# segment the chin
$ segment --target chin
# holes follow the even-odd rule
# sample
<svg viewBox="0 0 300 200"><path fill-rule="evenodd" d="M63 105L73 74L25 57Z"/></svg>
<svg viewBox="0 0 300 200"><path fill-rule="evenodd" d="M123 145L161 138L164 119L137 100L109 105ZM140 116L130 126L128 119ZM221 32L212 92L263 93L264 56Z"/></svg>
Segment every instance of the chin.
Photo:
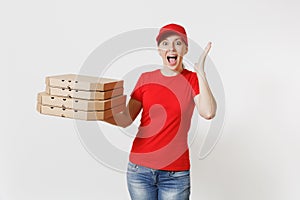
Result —
<svg viewBox="0 0 300 200"><path fill-rule="evenodd" d="M166 66L170 69L174 71L176 71L180 68L179 64L177 64L173 66L171 66L167 64Z"/></svg>

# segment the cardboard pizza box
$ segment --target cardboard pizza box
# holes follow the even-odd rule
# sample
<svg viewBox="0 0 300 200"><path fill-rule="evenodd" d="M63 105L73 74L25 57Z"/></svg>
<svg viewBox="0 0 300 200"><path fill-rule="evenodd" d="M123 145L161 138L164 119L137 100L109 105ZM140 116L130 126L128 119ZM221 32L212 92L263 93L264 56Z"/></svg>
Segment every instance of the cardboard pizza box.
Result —
<svg viewBox="0 0 300 200"><path fill-rule="evenodd" d="M72 89L61 88L53 87L49 87L47 84L46 89L46 93L48 93L50 95L57 96L61 96L65 97L82 99L93 100L104 100L118 96L123 95L124 88L122 87L111 90L103 91L91 91Z"/></svg>
<svg viewBox="0 0 300 200"><path fill-rule="evenodd" d="M63 75L51 76L46 77L45 81L48 86L52 87L56 87L72 89L76 90L96 90L101 91L112 90L114 89L123 87L123 80L111 79L110 78L98 77L89 76L72 74L67 74Z"/></svg>
<svg viewBox="0 0 300 200"><path fill-rule="evenodd" d="M45 92L40 92L37 97L38 103L42 105L45 105L59 107L73 109L87 111L95 111L106 110L110 108L118 106L122 104L126 104L126 95L122 95L105 100L93 100L77 99L73 98L56 96L50 95Z"/></svg>
<svg viewBox="0 0 300 200"><path fill-rule="evenodd" d="M123 111L125 107L123 104L115 107L111 109L109 109L102 111L84 111L72 109L50 106L42 105L38 103L37 104L37 111L42 114L54 116L70 118L74 119L85 120L103 120L110 117L114 114L119 113Z"/></svg>

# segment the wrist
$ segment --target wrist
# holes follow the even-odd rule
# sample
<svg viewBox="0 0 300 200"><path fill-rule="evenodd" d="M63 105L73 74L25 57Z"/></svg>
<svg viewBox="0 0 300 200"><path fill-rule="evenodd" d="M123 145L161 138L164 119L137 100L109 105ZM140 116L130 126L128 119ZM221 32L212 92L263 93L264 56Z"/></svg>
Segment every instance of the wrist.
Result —
<svg viewBox="0 0 300 200"><path fill-rule="evenodd" d="M204 70L195 70L197 74L198 75L202 76L206 76L206 74Z"/></svg>

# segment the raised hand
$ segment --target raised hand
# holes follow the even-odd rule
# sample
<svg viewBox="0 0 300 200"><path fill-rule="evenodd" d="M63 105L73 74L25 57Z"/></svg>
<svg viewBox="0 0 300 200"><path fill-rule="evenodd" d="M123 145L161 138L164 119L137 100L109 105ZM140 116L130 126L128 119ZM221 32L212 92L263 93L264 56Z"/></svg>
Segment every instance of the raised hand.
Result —
<svg viewBox="0 0 300 200"><path fill-rule="evenodd" d="M205 73L204 70L205 60L210 50L211 46L211 44L213 43L209 42L208 43L202 54L199 58L198 63L195 63L195 64L194 68L196 72L203 74Z"/></svg>

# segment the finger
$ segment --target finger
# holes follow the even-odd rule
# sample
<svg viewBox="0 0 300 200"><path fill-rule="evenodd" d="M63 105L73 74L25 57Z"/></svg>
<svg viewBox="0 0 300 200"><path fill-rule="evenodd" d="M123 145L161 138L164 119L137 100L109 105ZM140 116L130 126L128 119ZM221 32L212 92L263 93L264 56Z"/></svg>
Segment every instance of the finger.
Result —
<svg viewBox="0 0 300 200"><path fill-rule="evenodd" d="M206 51L208 53L211 47L211 44L213 43L209 42L206 47L205 49L205 53Z"/></svg>
<svg viewBox="0 0 300 200"><path fill-rule="evenodd" d="M198 63L202 63L202 65L205 61L207 55L211 47L212 42L208 42L208 43L205 49L204 50L204 51L200 57L199 56Z"/></svg>

